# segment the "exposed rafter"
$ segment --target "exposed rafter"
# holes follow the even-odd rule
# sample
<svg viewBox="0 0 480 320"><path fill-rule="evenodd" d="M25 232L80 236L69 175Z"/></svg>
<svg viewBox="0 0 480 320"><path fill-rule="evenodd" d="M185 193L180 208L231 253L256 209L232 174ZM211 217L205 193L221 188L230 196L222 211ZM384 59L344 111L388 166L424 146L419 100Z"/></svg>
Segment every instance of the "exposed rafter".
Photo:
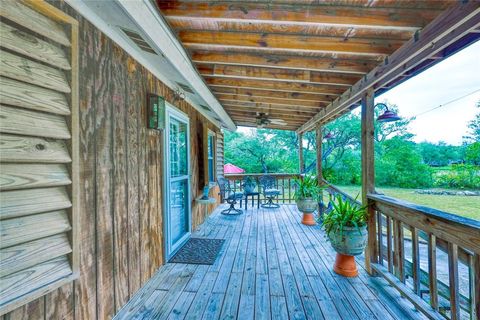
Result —
<svg viewBox="0 0 480 320"><path fill-rule="evenodd" d="M212 86L231 87L236 88L240 87L247 88L262 88L274 91L295 92L293 91L322 94L338 95L344 92L345 89L341 87L333 87L325 85L293 82L271 82L259 80L240 79L228 78L206 78L206 83Z"/></svg>
<svg viewBox="0 0 480 320"><path fill-rule="evenodd" d="M295 5L247 4L242 2L238 3L194 3L183 1L160 1L160 8L169 19L185 19L206 18L212 21L241 21L253 24L266 23L288 23L293 25L310 26L327 25L371 28L380 29L401 29L412 30L423 27L435 17L435 6L428 10L422 10L407 8L387 8L350 6L320 5L311 5L307 6Z"/></svg>
<svg viewBox="0 0 480 320"><path fill-rule="evenodd" d="M306 70L324 72L334 72L360 74L365 74L375 67L378 63L377 61L367 60L355 60L319 58L306 57L291 55L275 55L247 53L223 52L210 52L194 51L192 54L192 60L197 63L224 65L236 65L254 67L266 67L299 70Z"/></svg>
<svg viewBox="0 0 480 320"><path fill-rule="evenodd" d="M214 65L198 65L197 67L201 75L208 77L226 77L244 79L275 81L287 81L305 83L325 84L339 86L350 86L359 80L361 76L357 75L335 73L321 72L302 70L276 69L256 67L236 66Z"/></svg>
<svg viewBox="0 0 480 320"><path fill-rule="evenodd" d="M206 49L219 46L225 49L246 48L250 47L259 48L266 48L273 51L277 49L281 52L316 52L343 53L362 56L363 55L384 56L392 53L402 45L404 41L383 39L354 38L346 41L341 37L311 37L299 35L269 34L198 31L180 31L178 35L180 39L187 48L194 46Z"/></svg>
<svg viewBox="0 0 480 320"><path fill-rule="evenodd" d="M218 93L224 93L233 94L238 96L261 97L266 97L277 98L285 100L306 101L331 102L335 99L336 95L314 94L298 92L291 92L273 91L266 89L262 89L260 88L256 89L224 87L212 87L212 91L217 94Z"/></svg>
<svg viewBox="0 0 480 320"><path fill-rule="evenodd" d="M257 103L267 103L277 105L292 106L309 107L316 108L321 107L325 107L328 103L324 102L303 100L285 99L281 99L266 97L251 97L246 95L242 96L235 95L229 94L216 94L216 96L219 100L228 101L237 101Z"/></svg>

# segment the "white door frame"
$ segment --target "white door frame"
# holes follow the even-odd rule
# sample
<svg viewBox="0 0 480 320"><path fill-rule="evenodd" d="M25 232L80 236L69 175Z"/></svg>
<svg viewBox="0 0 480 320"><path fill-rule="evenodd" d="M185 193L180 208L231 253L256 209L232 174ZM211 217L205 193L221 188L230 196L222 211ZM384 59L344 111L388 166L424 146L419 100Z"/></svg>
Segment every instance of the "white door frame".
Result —
<svg viewBox="0 0 480 320"><path fill-rule="evenodd" d="M190 128L188 115L179 110L167 102L165 104L165 119L164 142L164 177L163 181L164 189L164 211L163 218L164 216L164 234L165 244L164 242L165 256L167 261L172 257L191 236L192 222L192 216L191 203L192 195L191 178L190 155ZM187 184L188 188L186 205L187 207L187 233L175 244L171 244L172 238L171 231L170 206L170 186L172 179L170 177L170 144L169 140L170 136L170 119L171 117L186 124L187 128L187 164L188 170L187 175ZM173 181L185 179L185 175L180 177L176 177Z"/></svg>

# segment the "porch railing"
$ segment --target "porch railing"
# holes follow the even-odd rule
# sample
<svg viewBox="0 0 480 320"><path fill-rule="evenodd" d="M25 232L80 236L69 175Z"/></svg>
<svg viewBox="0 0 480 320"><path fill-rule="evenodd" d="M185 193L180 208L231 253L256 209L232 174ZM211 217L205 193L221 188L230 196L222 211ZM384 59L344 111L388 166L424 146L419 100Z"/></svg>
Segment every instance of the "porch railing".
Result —
<svg viewBox="0 0 480 320"><path fill-rule="evenodd" d="M294 196L295 188L294 179L299 177L301 175L294 173L269 173L267 174L274 177L276 181L276 187L281 193L275 201L278 203L282 203L286 204L295 202L293 196ZM246 176L250 176L255 179L257 187L256 190L261 192L259 181L259 178L265 174L261 173L259 174L225 174L225 178L229 180L234 191L243 191L243 180Z"/></svg>
<svg viewBox="0 0 480 320"><path fill-rule="evenodd" d="M367 199L376 212L376 245L372 259L372 269L386 279L421 311L434 320L439 318L437 311L449 319L479 319L480 300L480 222L430 208L412 204L393 198L376 194L368 194ZM463 273L467 274L466 278L459 277L459 265ZM426 261L427 268L422 269L421 265L422 260ZM439 261L449 261L444 265L439 267Z"/></svg>

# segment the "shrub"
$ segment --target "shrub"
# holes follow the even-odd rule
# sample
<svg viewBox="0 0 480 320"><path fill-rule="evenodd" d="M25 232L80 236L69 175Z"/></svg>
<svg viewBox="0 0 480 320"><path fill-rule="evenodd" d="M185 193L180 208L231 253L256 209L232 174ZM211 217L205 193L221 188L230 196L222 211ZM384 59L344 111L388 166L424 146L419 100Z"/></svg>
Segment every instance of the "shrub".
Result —
<svg viewBox="0 0 480 320"><path fill-rule="evenodd" d="M447 188L468 189L480 189L480 167L473 165L465 165L453 165L451 170L447 171L440 172L435 176L435 180L434 185L437 187Z"/></svg>

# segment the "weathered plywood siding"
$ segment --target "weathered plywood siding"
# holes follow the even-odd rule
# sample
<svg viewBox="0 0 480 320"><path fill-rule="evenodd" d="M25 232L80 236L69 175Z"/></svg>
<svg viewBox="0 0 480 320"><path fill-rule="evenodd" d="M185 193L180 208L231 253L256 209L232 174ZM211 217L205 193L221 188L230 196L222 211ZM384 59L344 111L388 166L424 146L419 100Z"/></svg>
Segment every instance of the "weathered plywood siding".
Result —
<svg viewBox="0 0 480 320"><path fill-rule="evenodd" d="M78 280L3 316L3 320L12 319L107 319L112 317L119 309L152 275L163 262L163 222L162 197L163 133L146 129L146 94L150 92L165 96L167 101L172 102L173 92L130 56L85 19L63 2L51 2L78 20L80 25L79 49L80 91L80 208L79 212L80 236L80 276ZM207 125L211 130L218 131L215 127L184 101L174 104L190 117L192 182L194 196L200 195L202 187L198 179L199 175L203 127ZM193 227L197 226L205 220L204 211L192 200Z"/></svg>

